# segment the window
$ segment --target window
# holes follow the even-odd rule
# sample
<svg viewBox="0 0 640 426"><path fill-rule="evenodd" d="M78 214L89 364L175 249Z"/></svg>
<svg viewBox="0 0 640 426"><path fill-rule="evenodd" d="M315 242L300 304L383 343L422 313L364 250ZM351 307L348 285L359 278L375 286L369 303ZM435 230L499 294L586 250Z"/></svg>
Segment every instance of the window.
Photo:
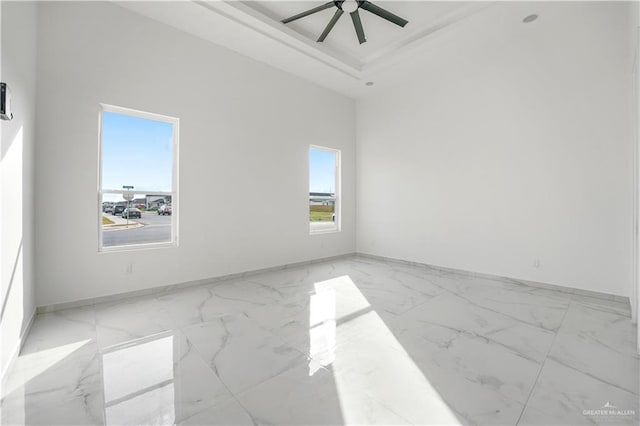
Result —
<svg viewBox="0 0 640 426"><path fill-rule="evenodd" d="M309 210L310 230L311 234L331 232L336 232L340 230L340 151L333 149L315 146L311 146L309 152Z"/></svg>
<svg viewBox="0 0 640 426"><path fill-rule="evenodd" d="M111 106L102 105L100 116L100 172L98 218L100 251L121 248L172 245L177 243L177 156L179 119Z"/></svg>

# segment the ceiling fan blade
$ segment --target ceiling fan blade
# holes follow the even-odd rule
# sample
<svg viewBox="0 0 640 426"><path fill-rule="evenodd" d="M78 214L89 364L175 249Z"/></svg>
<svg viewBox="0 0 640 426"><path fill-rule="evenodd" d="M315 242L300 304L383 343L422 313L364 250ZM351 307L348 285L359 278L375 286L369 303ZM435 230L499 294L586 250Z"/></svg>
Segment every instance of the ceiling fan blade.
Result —
<svg viewBox="0 0 640 426"><path fill-rule="evenodd" d="M335 6L335 2L331 1L320 6L313 8L301 13L288 18L282 20L281 22L285 24L293 21L310 15L315 13Z"/></svg>
<svg viewBox="0 0 640 426"><path fill-rule="evenodd" d="M360 17L357 9L355 11L350 13L359 42L361 44L366 42L366 38Z"/></svg>
<svg viewBox="0 0 640 426"><path fill-rule="evenodd" d="M329 33L333 28L337 22L344 12L343 11L343 10L338 8L320 36L317 41L319 42L323 42Z"/></svg>
<svg viewBox="0 0 640 426"><path fill-rule="evenodd" d="M402 27L404 27L408 22L408 21L366 0L359 4L361 8L366 10L384 19Z"/></svg>

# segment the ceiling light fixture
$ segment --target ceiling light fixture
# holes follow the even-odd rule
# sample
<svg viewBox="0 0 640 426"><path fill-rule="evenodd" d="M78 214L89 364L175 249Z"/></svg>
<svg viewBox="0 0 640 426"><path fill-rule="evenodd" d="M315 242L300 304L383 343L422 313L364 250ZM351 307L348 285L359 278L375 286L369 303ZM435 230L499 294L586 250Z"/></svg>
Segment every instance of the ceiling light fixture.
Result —
<svg viewBox="0 0 640 426"><path fill-rule="evenodd" d="M345 0L340 6L343 11L347 13L351 13L356 11L359 7L358 3L354 0Z"/></svg>
<svg viewBox="0 0 640 426"><path fill-rule="evenodd" d="M525 23L530 23L534 21L538 18L538 15L536 14L532 14L525 17L522 22Z"/></svg>

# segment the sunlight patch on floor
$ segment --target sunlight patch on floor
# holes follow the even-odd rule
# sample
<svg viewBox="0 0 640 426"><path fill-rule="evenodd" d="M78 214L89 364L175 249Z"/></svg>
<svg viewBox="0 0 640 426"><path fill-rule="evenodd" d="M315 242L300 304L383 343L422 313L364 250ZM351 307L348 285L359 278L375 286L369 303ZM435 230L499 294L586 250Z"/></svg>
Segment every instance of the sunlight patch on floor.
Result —
<svg viewBox="0 0 640 426"><path fill-rule="evenodd" d="M52 368L88 343L92 341L90 338L85 340L79 341L27 354L23 354L17 359L15 367L16 373L6 385L3 391L3 395L10 395L19 388L26 385L31 381Z"/></svg>
<svg viewBox="0 0 640 426"><path fill-rule="evenodd" d="M412 413L410 420L427 418L438 424L459 424L460 420L449 407L438 392L415 363L349 276L343 276L316 283L315 294L311 295L309 336L311 357L323 366L332 369L345 424L362 421L362 409ZM319 368L312 361L309 374L313 375Z"/></svg>

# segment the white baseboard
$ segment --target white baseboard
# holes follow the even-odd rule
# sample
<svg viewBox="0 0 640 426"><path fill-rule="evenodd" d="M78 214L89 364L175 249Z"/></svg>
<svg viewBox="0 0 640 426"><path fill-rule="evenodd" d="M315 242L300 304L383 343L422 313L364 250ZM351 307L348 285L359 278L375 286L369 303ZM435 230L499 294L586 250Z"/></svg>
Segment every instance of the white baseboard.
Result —
<svg viewBox="0 0 640 426"><path fill-rule="evenodd" d="M92 298L57 304L47 305L37 307L37 314L54 312L61 310L93 305L101 303L106 303L129 298L162 294L180 289L206 284L218 283L233 279L244 278L263 273L276 271L345 258L353 256L357 254L352 252L345 254L339 255L299 262L264 268L237 273L197 280L139 290Z"/></svg>
<svg viewBox="0 0 640 426"><path fill-rule="evenodd" d="M532 287L548 289L570 294L584 296L621 303L630 304L630 298L606 293L580 289L564 286L537 282L489 274L432 265L424 263L410 261L359 252L357 255L362 257L402 264L430 269L445 272L453 272L470 276L481 278L507 281Z"/></svg>
<svg viewBox="0 0 640 426"><path fill-rule="evenodd" d="M259 274L297 267L355 256L365 257L390 262L432 269L442 271L460 273L481 278L506 280L523 285L554 290L556 291L623 303L630 303L630 299L627 297L557 285L499 276L495 275L433 265L359 252L354 252L340 255L287 264L237 273L151 288L80 300L57 304L38 306L36 314L45 313L120 300L128 298L161 294L180 289L206 284L216 283L239 278L244 278Z"/></svg>

